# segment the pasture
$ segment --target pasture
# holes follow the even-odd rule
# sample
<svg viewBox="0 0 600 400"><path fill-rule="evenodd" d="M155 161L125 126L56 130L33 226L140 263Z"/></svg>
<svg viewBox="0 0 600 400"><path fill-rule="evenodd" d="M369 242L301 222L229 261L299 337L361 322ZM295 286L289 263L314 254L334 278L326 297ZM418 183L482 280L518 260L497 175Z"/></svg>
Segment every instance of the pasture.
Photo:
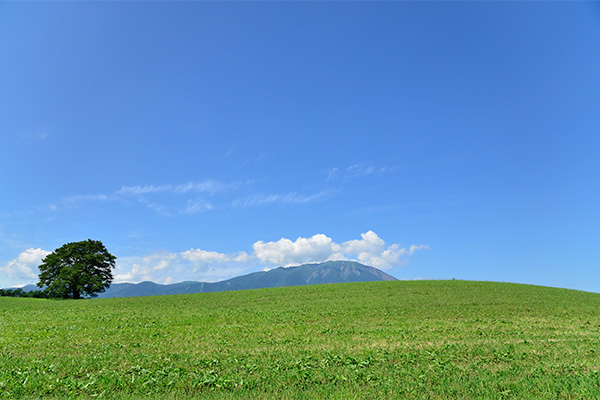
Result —
<svg viewBox="0 0 600 400"><path fill-rule="evenodd" d="M56 300L0 298L0 399L56 398L169 399L198 398L223 399L512 399L600 399L600 294L552 288L502 283L457 281L398 281L308 286L188 295L82 300Z"/></svg>

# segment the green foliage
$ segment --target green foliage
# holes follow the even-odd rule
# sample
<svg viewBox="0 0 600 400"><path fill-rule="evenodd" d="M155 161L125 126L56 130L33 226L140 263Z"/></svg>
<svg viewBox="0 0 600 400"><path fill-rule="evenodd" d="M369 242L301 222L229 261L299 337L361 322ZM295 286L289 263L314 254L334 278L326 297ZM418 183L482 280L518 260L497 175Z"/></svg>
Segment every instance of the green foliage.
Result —
<svg viewBox="0 0 600 400"><path fill-rule="evenodd" d="M194 398L220 399L600 399L600 294L513 284L452 281L423 281L419 282L382 282L324 285L186 295L51 302L32 299L0 297L0 398L66 398L167 399Z"/></svg>
<svg viewBox="0 0 600 400"><path fill-rule="evenodd" d="M108 288L112 282L112 270L115 265L116 257L109 253L101 242L88 239L87 241L67 243L44 258L39 268L40 272L38 287L47 286L46 291L51 298L67 298L78 299L84 296L94 297Z"/></svg>
<svg viewBox="0 0 600 400"><path fill-rule="evenodd" d="M13 297L22 297L26 293L23 289L19 288L14 288L16 289L0 289L0 296Z"/></svg>
<svg viewBox="0 0 600 400"><path fill-rule="evenodd" d="M19 297L40 298L48 298L48 293L42 290L36 290L26 291L20 288L14 289L0 289L0 297L4 296L7 297Z"/></svg>

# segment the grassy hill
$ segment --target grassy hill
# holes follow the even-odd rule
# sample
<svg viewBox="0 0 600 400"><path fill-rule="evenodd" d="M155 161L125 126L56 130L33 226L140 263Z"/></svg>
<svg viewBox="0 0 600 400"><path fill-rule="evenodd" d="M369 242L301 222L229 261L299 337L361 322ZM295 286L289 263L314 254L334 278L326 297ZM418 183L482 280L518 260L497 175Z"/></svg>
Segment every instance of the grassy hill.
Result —
<svg viewBox="0 0 600 400"><path fill-rule="evenodd" d="M600 399L600 294L515 284L455 281L392 281L308 286L172 296L55 301L31 299L0 298L0 398L166 398L267 399L358 398L463 399Z"/></svg>

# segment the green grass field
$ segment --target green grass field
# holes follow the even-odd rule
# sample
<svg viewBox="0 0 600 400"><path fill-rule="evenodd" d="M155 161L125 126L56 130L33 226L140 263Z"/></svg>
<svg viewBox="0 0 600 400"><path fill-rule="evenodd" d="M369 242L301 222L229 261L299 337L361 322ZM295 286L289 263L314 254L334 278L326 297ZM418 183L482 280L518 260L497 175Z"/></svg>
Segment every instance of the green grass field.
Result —
<svg viewBox="0 0 600 400"><path fill-rule="evenodd" d="M513 284L457 281L409 281L326 285L187 295L69 301L10 298L0 298L0 398L136 398L297 399L330 398L391 399L600 399L600 294Z"/></svg>

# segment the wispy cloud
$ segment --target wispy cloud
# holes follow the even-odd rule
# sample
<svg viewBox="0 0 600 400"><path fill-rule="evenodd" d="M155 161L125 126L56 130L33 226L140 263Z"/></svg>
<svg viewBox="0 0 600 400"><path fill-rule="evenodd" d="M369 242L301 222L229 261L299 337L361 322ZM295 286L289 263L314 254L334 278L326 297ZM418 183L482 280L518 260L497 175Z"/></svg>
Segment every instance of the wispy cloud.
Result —
<svg viewBox="0 0 600 400"><path fill-rule="evenodd" d="M47 131L43 130L38 130L40 131L28 132L22 133L21 136L22 138L30 140L44 140L50 137L50 135Z"/></svg>
<svg viewBox="0 0 600 400"><path fill-rule="evenodd" d="M195 214L215 209L214 206L209 202L204 199L191 199L187 201L187 205L183 211L183 213L188 214Z"/></svg>
<svg viewBox="0 0 600 400"><path fill-rule="evenodd" d="M303 191L293 190L286 193L267 193L254 190L258 184L253 180L225 182L209 179L200 181L191 181L181 184L172 184L124 185L114 192L107 194L76 194L63 197L60 203L52 204L49 208L55 212L60 210L60 206L73 206L79 203L90 202L108 201L121 202L127 204L140 204L162 216L189 215L212 211L216 209L239 208L247 208L271 205L290 206L307 204L323 201L340 194L343 186L333 185L328 181L313 184L314 191ZM363 171L362 174L371 173L371 169L352 165L350 169L354 171ZM330 179L338 172L336 168L330 171Z"/></svg>
<svg viewBox="0 0 600 400"><path fill-rule="evenodd" d="M243 183L238 182L226 183L210 180L199 182L189 182L185 184L176 186L175 189L175 193L189 193L189 192L213 194L225 191L234 189Z"/></svg>
<svg viewBox="0 0 600 400"><path fill-rule="evenodd" d="M62 202L70 204L79 202L88 201L104 201L109 200L109 196L102 194L97 194L95 195L75 195L63 197Z"/></svg>
<svg viewBox="0 0 600 400"><path fill-rule="evenodd" d="M397 167L381 165L374 165L361 163L357 163L352 165L344 167L333 167L324 171L326 175L326 181L330 182L336 179L340 179L346 181L353 179L375 175L385 174L393 171L397 169Z"/></svg>
<svg viewBox="0 0 600 400"><path fill-rule="evenodd" d="M170 186L159 186L149 185L147 186L121 186L123 187L114 194L118 195L133 196L137 196L152 193L159 193L167 191L172 187Z"/></svg>
<svg viewBox="0 0 600 400"><path fill-rule="evenodd" d="M167 217L172 216L173 214L169 209L167 206L152 202L144 198L140 198L139 200L138 198L139 203L144 204L148 209L152 210L161 215Z"/></svg>
<svg viewBox="0 0 600 400"><path fill-rule="evenodd" d="M137 196L146 194L161 193L186 194L191 192L213 194L233 189L240 186L243 183L239 182L225 183L212 180L207 180L199 182L190 182L178 185L156 185L134 186L122 186L121 189L114 193L117 195L132 196Z"/></svg>
<svg viewBox="0 0 600 400"><path fill-rule="evenodd" d="M48 208L54 212L59 211L61 206L72 207L79 203L113 201L131 205L140 204L160 215L167 217L178 215L191 215L213 211L219 209L235 208L242 209L246 208L277 205L282 206L294 206L326 201L332 197L340 195L351 180L374 175L384 174L394 170L394 167L358 163L345 167L336 167L326 170L326 178L320 182L313 182L310 190L291 190L287 192L268 192L256 190L257 186L266 183L253 180L225 182L211 179L174 184L123 185L112 193L86 194L76 194L63 197L60 203L53 204Z"/></svg>
<svg viewBox="0 0 600 400"><path fill-rule="evenodd" d="M205 180L201 181L191 181L183 184L173 185L145 185L123 186L119 189L109 194L79 194L64 196L60 202L49 205L48 209L53 212L59 211L61 206L71 207L79 203L113 201L132 204L131 199L163 216L170 216L178 214L194 214L214 209L213 203L207 199L210 197L237 190L252 183L251 181L222 182L214 180Z"/></svg>
<svg viewBox="0 0 600 400"><path fill-rule="evenodd" d="M326 170L326 180L327 182L331 181L337 177L339 173L339 168L335 167L334 167Z"/></svg>
<svg viewBox="0 0 600 400"><path fill-rule="evenodd" d="M245 181L223 182L212 180L206 180L202 181L191 181L183 184L173 185L145 185L123 186L111 196L117 199L137 198L138 202L145 205L148 208L164 216L170 216L180 214L186 214L190 215L212 210L216 208L213 202L209 199L212 197L236 191L244 187L251 185L253 181ZM163 194L163 197L156 197ZM166 195L170 197L164 197Z"/></svg>
<svg viewBox="0 0 600 400"><path fill-rule="evenodd" d="M284 205L299 204L304 204L311 203L323 200L332 196L335 194L335 190L325 190L308 194L301 194L293 192L285 194L253 194L246 197L238 199L233 202L233 206L243 208L259 206L271 204L280 204Z"/></svg>
<svg viewBox="0 0 600 400"><path fill-rule="evenodd" d="M387 173L393 171L395 168L387 166L379 166L360 164L354 164L346 168L346 171L348 175L356 177Z"/></svg>

